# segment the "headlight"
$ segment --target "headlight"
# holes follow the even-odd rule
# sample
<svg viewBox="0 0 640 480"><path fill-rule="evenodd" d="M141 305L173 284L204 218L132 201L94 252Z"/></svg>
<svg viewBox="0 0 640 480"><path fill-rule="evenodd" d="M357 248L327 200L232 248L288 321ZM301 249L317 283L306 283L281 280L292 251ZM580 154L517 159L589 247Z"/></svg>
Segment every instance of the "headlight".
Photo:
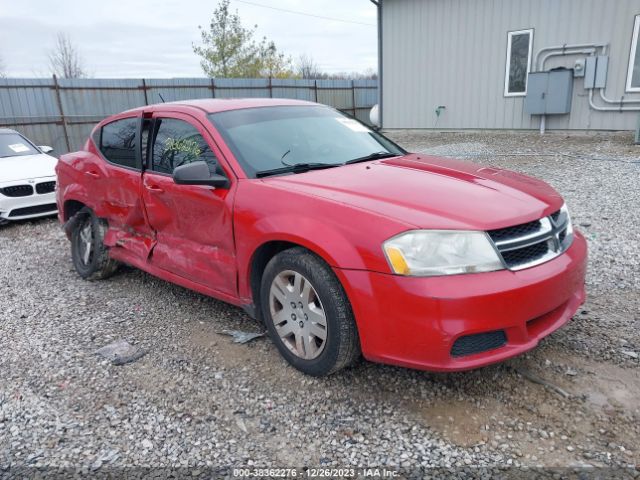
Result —
<svg viewBox="0 0 640 480"><path fill-rule="evenodd" d="M486 233L475 231L455 231L417 230L404 233L387 240L383 245L383 249L392 271L396 274L414 276L429 276L484 272L499 270L504 268L493 246Z"/></svg>

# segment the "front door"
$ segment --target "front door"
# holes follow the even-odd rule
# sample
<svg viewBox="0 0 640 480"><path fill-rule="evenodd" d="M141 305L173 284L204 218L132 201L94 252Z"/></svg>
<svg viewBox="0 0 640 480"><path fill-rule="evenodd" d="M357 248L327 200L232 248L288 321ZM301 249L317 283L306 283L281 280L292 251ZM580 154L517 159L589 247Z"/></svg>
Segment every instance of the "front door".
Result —
<svg viewBox="0 0 640 480"><path fill-rule="evenodd" d="M232 219L232 207L234 188L226 189L203 186L176 185L171 176L176 167L195 161L206 161L212 169L229 176L220 164L220 153L206 130L196 119L187 115L162 113L155 115L152 124L151 145L143 178L142 194L149 224L157 238L149 262L160 268L225 294L236 296L236 266Z"/></svg>

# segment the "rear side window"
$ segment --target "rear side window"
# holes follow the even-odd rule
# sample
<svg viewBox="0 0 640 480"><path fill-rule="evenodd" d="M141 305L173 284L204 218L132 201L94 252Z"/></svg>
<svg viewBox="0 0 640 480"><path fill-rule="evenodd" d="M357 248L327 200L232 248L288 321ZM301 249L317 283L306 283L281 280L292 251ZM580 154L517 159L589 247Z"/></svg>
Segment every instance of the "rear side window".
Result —
<svg viewBox="0 0 640 480"><path fill-rule="evenodd" d="M204 161L208 163L213 174L216 166L216 156L197 129L189 123L178 119L158 118L155 124L155 136L153 145L151 170L159 173L172 174L176 167L197 161Z"/></svg>
<svg viewBox="0 0 640 480"><path fill-rule="evenodd" d="M138 168L137 161L136 149L138 129L138 118L125 118L127 119L117 120L102 127L100 146L100 150L105 157L112 163L126 167L133 168Z"/></svg>

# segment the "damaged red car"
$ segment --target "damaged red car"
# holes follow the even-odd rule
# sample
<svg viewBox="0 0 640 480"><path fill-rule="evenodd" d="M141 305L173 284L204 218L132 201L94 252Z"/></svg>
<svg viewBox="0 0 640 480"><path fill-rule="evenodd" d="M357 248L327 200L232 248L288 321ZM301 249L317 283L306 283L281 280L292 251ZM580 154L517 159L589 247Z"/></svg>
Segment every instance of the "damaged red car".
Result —
<svg viewBox="0 0 640 480"><path fill-rule="evenodd" d="M305 101L260 99L229 100L211 99L146 106L113 116L97 125L82 151L63 155L57 167L59 216L70 238L73 264L83 279L103 279L114 273L121 262L203 294L237 305L264 323L278 350L291 365L310 375L326 375L354 362L361 356L372 361L434 371L466 370L497 362L534 348L541 339L568 322L585 298L586 241L574 228L561 195L544 182L516 173L460 161L409 153L381 134L331 108Z"/></svg>

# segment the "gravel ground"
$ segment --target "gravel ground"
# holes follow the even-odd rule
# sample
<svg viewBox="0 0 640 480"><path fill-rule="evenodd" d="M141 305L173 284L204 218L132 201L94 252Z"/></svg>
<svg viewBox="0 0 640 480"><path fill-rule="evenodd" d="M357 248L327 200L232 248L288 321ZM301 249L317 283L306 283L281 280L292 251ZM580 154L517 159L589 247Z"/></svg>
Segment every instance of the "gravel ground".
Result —
<svg viewBox="0 0 640 480"><path fill-rule="evenodd" d="M534 352L502 364L467 373L435 374L366 363L324 379L308 378L287 366L268 339L259 339L243 346L218 333L227 328L258 332L260 328L239 309L164 282L135 269L123 268L115 277L103 282L83 282L72 269L67 240L53 218L0 227L0 477L20 467L80 469L81 473L122 472L125 467L183 467L182 473L197 476L208 467L337 467L362 466L401 468L407 477L418 473L417 467L514 466L544 467L629 466L640 461L640 359L640 280L639 209L640 147L631 145L631 135L577 136L518 134L436 134L392 132L391 136L410 150L467 158L482 164L508 168L543 178L565 195L575 222L588 238L591 254L587 303L568 326L547 338ZM118 367L93 354L98 348L123 338L148 352L137 362Z"/></svg>

